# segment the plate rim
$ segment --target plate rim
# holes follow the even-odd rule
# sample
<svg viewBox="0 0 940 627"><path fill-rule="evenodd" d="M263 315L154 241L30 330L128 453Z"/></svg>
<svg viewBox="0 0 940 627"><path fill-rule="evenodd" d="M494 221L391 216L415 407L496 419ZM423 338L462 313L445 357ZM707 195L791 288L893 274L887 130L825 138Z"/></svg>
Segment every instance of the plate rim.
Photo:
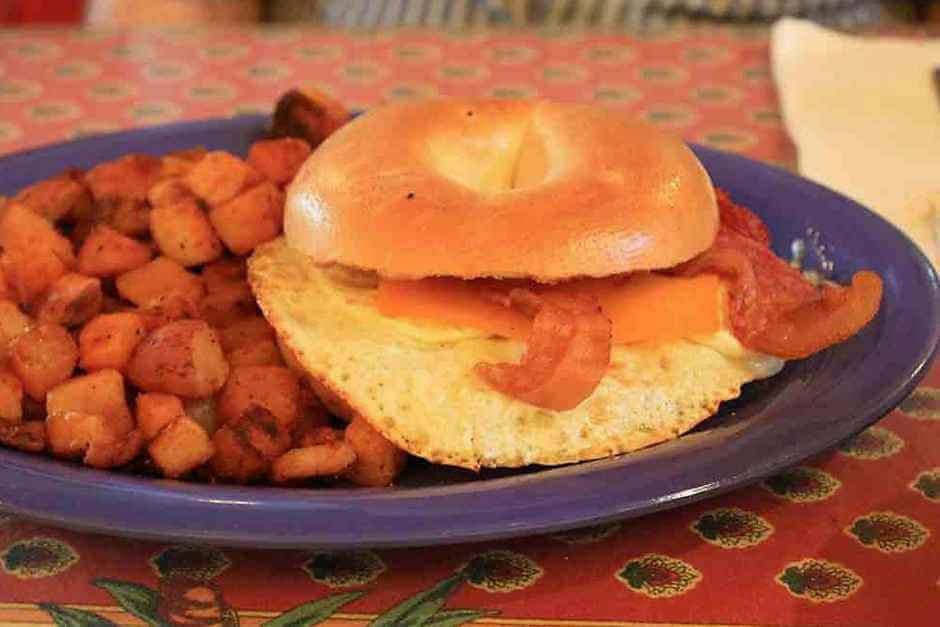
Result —
<svg viewBox="0 0 940 627"><path fill-rule="evenodd" d="M155 540L168 540L221 545L278 548L310 547L311 543L331 547L383 547L459 543L553 532L578 526L604 523L682 505L737 489L830 448L872 424L895 408L928 372L937 355L940 338L940 325L935 324L916 361L905 368L906 379L881 396L881 401L862 416L847 421L853 428L835 431L812 451L766 461L705 488L664 495L659 499L618 505L592 517L560 512L552 522L515 520L503 530L491 526L474 530L461 527L449 534L437 530L373 535L360 541L309 532L301 535L215 529L175 531L158 522L147 528L130 529L119 522L110 523L46 506L32 507L9 502L10 474L41 483L44 490L59 493L75 485L93 486L124 494L154 496L170 505L202 505L206 512L224 513L226 508L277 504L279 509L291 512L302 502L311 505L312 493L325 509L390 500L405 502L432 499L451 499L453 494L502 497L530 483L553 484L556 479L617 470L617 462L638 453L630 453L613 458L546 470L532 474L459 485L414 488L329 490L220 486L175 482L83 468L51 458L0 448L0 508L26 518L87 531ZM42 146L0 156L0 165L13 160L41 159L51 152L86 149L98 145L115 145L156 136L173 136L188 130L213 131L266 126L270 117L262 113L237 116L184 121L93 136ZM940 308L940 284L933 265L902 231L867 208L841 194L772 164L692 144L693 149L700 155L775 171L790 183L806 185L860 211L903 238L917 268L926 272L930 293L924 297L935 317Z"/></svg>

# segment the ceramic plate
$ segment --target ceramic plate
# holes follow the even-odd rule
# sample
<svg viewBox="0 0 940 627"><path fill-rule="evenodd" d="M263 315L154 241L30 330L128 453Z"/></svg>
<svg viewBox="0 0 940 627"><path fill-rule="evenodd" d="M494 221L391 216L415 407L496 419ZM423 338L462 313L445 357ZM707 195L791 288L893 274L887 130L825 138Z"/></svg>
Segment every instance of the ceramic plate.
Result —
<svg viewBox="0 0 940 627"><path fill-rule="evenodd" d="M791 363L774 378L746 386L740 398L723 406L720 413L678 440L616 458L558 468L536 468L475 474L413 462L396 489L291 489L198 485L94 470L40 456L0 448L0 506L22 516L70 527L152 539L266 547L402 546L472 541L546 532L645 514L711 496L753 482L834 446L872 424L898 404L926 372L938 342L938 283L930 264L897 229L851 200L782 170L736 156L698 147L694 148L716 183L767 221L780 255L789 258L791 241L799 237L810 243L810 266L821 256L833 264L835 278L844 283L856 269L874 268L884 278L885 299L878 317L855 338L809 359ZM0 158L0 194L8 194L70 166L85 168L130 152L159 154L198 145L245 154L250 143L262 134L268 118L255 116L169 125L78 140Z"/></svg>

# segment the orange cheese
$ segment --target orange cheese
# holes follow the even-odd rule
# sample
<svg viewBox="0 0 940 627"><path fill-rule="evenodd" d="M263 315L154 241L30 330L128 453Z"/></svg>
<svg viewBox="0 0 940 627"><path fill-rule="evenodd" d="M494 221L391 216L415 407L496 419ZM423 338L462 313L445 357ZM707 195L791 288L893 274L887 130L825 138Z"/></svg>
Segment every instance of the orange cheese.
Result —
<svg viewBox="0 0 940 627"><path fill-rule="evenodd" d="M482 297L480 286L477 282L448 278L431 278L414 281L382 279L376 297L376 305L379 312L385 316L423 319L484 330L498 336L526 340L531 326L531 319L519 312Z"/></svg>
<svg viewBox="0 0 940 627"><path fill-rule="evenodd" d="M574 280L554 286L535 288L550 293L554 291L587 293L596 297L604 313L612 321L613 344L630 344L705 336L721 331L725 305L725 292L718 276L705 274L694 277L674 277L650 273L639 273L628 277ZM500 336L525 340L531 327L531 319L521 313L485 298L479 282L447 278L435 278L415 281L381 280L375 304L381 314L391 317L417 318L479 329Z"/></svg>

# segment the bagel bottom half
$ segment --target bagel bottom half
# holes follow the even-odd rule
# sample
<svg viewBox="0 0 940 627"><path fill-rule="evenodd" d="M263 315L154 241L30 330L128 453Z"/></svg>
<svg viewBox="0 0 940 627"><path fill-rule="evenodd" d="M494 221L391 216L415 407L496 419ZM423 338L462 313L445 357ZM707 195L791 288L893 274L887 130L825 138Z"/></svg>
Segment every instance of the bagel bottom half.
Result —
<svg viewBox="0 0 940 627"><path fill-rule="evenodd" d="M383 317L373 308L374 288L337 283L330 274L280 239L258 248L249 263L249 281L262 309L298 362L321 388L327 388L401 449L434 462L470 468L560 464L594 459L631 451L677 437L714 413L721 401L737 397L743 383L775 373L783 362L729 357L709 346L684 340L643 347L614 346L608 371L592 395L571 411L548 411L505 396L485 386L472 371L477 362L517 361L525 349L521 342L487 337L476 331Z"/></svg>

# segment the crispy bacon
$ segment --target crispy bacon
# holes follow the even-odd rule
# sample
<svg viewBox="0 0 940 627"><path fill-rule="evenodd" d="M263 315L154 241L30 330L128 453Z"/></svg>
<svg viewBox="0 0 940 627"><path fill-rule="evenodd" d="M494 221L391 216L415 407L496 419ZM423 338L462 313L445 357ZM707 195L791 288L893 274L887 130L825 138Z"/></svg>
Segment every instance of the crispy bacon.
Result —
<svg viewBox="0 0 940 627"><path fill-rule="evenodd" d="M766 246L770 246L771 240L769 231L760 218L747 209L734 203L727 192L719 188L715 188L716 197L719 210L720 222L722 230L733 232L758 242Z"/></svg>
<svg viewBox="0 0 940 627"><path fill-rule="evenodd" d="M804 358L824 348L843 341L858 331L874 318L878 311L883 291L882 282L878 275L869 271L862 271L855 274L849 287L826 286L822 291L822 296L787 312L773 321L760 333L752 338L753 347L762 352L788 359Z"/></svg>
<svg viewBox="0 0 940 627"><path fill-rule="evenodd" d="M678 267L675 272L686 277L708 272L716 273L725 278L729 285L729 321L734 335L745 345L756 350L788 359L805 357L846 339L864 327L876 314L880 303L882 288L881 279L872 272L857 273L850 287L830 286L819 289L804 279L800 271L776 256L770 249L768 231L759 218L747 209L733 203L724 191L716 190L722 222L720 231L712 247L694 259Z"/></svg>
<svg viewBox="0 0 940 627"><path fill-rule="evenodd" d="M543 408L559 411L572 409L590 395L603 377L610 360L611 323L603 314L596 300L589 296L554 293L537 293L528 289L513 288L508 293L508 305L535 317L525 353L520 363L476 364L475 372L491 387L505 394Z"/></svg>

